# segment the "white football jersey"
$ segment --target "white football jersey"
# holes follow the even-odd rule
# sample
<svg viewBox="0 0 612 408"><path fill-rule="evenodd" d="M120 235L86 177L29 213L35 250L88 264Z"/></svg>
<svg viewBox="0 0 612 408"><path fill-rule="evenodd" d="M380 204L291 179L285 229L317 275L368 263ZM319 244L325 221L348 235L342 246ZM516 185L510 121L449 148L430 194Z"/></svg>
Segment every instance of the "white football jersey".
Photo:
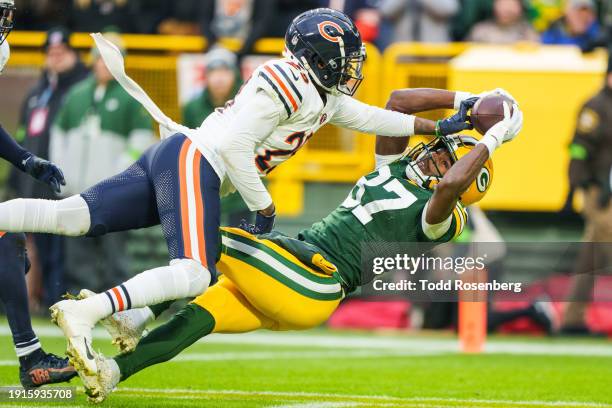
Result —
<svg viewBox="0 0 612 408"><path fill-rule="evenodd" d="M264 176L293 155L306 144L316 131L329 122L344 127L366 132L378 131L382 134L390 136L406 136L413 132L414 121L413 117L385 110L364 104L344 94L325 94L324 100L304 69L289 59L278 59L269 61L258 67L234 99L208 116L192 138L222 179L229 164L220 157L224 150L232 149L226 142L238 134L245 118L244 109L249 110L249 116L258 117L246 126L250 126L250 135L253 141L253 149L250 161L254 161L259 176ZM270 106L254 106L253 101L257 99ZM232 182L240 192L241 188L233 177ZM248 204L250 200L242 194ZM266 95L263 99L258 94Z"/></svg>
<svg viewBox="0 0 612 408"><path fill-rule="evenodd" d="M338 96L328 95L326 105L305 71L289 60L281 59L267 62L256 69L251 77L243 86L238 95L223 108L218 109L205 120L199 130L201 135L206 141L206 145L215 150L222 144L225 132L230 131L231 127L226 125L232 122L237 115L253 98L258 91L264 91L277 106L279 121L275 129L256 145L253 155L258 172L262 177L293 155L306 143L315 132L330 120L336 109ZM216 135L213 139L208 137L208 133Z"/></svg>
<svg viewBox="0 0 612 408"><path fill-rule="evenodd" d="M264 209L272 204L272 198L259 178L295 154L321 126L328 122L348 129L388 136L410 136L414 134L415 117L364 104L344 94L326 94L322 97L303 68L289 59L272 60L258 67L233 101L209 115L198 129L189 129L174 122L166 116L139 85L126 75L123 56L116 46L99 34L92 34L102 57L113 76L129 94L139 101L159 124L162 137L181 132L187 135L213 168L221 181L221 196L235 188L252 211Z"/></svg>

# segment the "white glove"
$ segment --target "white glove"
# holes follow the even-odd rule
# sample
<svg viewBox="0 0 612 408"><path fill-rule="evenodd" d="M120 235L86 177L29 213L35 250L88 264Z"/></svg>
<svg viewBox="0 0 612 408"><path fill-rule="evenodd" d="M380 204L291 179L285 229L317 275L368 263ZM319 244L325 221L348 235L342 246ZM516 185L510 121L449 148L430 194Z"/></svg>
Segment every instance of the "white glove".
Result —
<svg viewBox="0 0 612 408"><path fill-rule="evenodd" d="M508 92L505 90L501 88L497 88L491 91L486 91L480 94L476 95L477 97L482 98L493 95L497 95L506 97L513 101L513 104L518 105L518 103L514 97Z"/></svg>
<svg viewBox="0 0 612 408"><path fill-rule="evenodd" d="M505 90L501 88L496 88L496 89L488 91L483 92L479 94L475 94L468 92L462 92L458 91L455 93L454 108L455 110L459 110L461 103L465 100L469 98L474 97L482 98L493 95L505 96L514 102L512 103L518 105L518 103L514 97L510 93Z"/></svg>
<svg viewBox="0 0 612 408"><path fill-rule="evenodd" d="M489 151L490 155L492 155L493 151L503 144L512 140L520 133L523 123L523 113L519 109L517 104L513 104L513 111L510 115L510 107L508 103L504 101L503 105L504 109L504 119L490 128L479 142L486 145Z"/></svg>

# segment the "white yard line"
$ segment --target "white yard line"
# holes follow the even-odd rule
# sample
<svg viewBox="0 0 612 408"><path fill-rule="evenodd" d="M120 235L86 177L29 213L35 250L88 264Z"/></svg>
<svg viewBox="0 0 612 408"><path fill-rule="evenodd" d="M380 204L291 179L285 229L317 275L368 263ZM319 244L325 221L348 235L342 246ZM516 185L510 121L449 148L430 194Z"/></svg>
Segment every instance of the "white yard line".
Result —
<svg viewBox="0 0 612 408"><path fill-rule="evenodd" d="M372 350L391 350L395 352L400 351L426 355L445 353L459 353L459 345L456 338L433 338L398 336L389 336L341 335L301 332L271 332L261 331L252 333L238 334L213 334L198 342L217 344L228 344L295 347ZM495 340L487 342L486 352L491 353L523 355L563 355L612 357L612 341L608 344L600 343L579 343L547 341L537 342L505 340ZM45 337L63 337L61 331L53 326L41 326L34 329L44 342ZM95 339L108 340L109 336L103 329L97 328L92 331ZM0 335L10 335L9 328L3 325L0 329Z"/></svg>
<svg viewBox="0 0 612 408"><path fill-rule="evenodd" d="M387 403L392 404L411 403L436 404L434 403L479 404L517 405L528 407L577 407L600 408L612 408L612 405L589 402L563 401L521 401L486 399L437 398L411 397L398 397L379 395L337 394L301 392L252 391L236 390L199 390L163 388L165 389L119 387L116 392L120 394L141 393L155 393L170 396L203 396L210 395L221 396L225 395L232 396L255 396L259 395L269 397L303 399L309 398L316 399L315 403L332 402L353 403Z"/></svg>

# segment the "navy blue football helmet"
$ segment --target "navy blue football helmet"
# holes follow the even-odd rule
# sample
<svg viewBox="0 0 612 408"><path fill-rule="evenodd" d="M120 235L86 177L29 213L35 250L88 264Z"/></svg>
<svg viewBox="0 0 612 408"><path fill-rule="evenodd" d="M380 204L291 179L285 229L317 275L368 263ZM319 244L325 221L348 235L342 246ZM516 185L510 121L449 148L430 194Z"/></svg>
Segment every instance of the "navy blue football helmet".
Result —
<svg viewBox="0 0 612 408"><path fill-rule="evenodd" d="M285 38L286 52L287 56L293 59L308 71L313 81L325 91L330 93L339 92L352 96L357 90L363 79L362 68L367 55L360 34L352 20L341 12L327 8L319 8L304 12L295 18L287 30Z"/></svg>
<svg viewBox="0 0 612 408"><path fill-rule="evenodd" d="M4 42L14 26L14 18L15 10L14 0L0 0L0 45Z"/></svg>

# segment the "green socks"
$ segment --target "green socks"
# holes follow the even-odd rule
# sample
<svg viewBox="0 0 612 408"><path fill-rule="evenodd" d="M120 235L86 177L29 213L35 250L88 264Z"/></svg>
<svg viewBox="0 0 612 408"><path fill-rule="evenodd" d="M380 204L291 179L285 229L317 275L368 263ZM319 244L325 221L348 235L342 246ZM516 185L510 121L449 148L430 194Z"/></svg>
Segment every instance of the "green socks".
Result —
<svg viewBox="0 0 612 408"><path fill-rule="evenodd" d="M133 352L121 355L114 358L120 368L122 381L149 366L167 361L173 358L185 349L201 338L211 333L215 325L215 320L209 312L196 304L190 303L180 311L166 323L156 328L141 340Z"/></svg>
<svg viewBox="0 0 612 408"><path fill-rule="evenodd" d="M175 300L172 300L168 301L151 306L149 306L150 309L153 313L156 319L165 311L175 302Z"/></svg>

